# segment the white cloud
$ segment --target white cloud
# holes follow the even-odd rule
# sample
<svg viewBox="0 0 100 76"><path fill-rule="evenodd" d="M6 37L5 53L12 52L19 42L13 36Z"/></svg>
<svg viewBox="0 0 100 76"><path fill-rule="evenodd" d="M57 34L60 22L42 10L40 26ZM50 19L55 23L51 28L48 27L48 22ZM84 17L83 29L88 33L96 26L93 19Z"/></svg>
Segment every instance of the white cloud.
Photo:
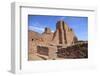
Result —
<svg viewBox="0 0 100 76"><path fill-rule="evenodd" d="M45 28L46 26L39 23L40 22L34 22L36 23L32 23L32 26L41 28Z"/></svg>
<svg viewBox="0 0 100 76"><path fill-rule="evenodd" d="M35 31L40 33L44 31L44 28L33 26L29 26L29 28L28 26L29 30Z"/></svg>
<svg viewBox="0 0 100 76"><path fill-rule="evenodd" d="M61 17L60 20L64 20L65 18L66 17Z"/></svg>
<svg viewBox="0 0 100 76"><path fill-rule="evenodd" d="M31 23L33 24L28 26L29 28L29 30L35 31L41 33L44 31L45 26L40 24L41 23L35 22L36 23Z"/></svg>
<svg viewBox="0 0 100 76"><path fill-rule="evenodd" d="M28 29L33 31L41 33L44 32L46 26L47 27L46 25L41 25L40 23L36 22L37 23L32 23L32 25L28 26ZM54 32L54 30L50 30L53 32Z"/></svg>
<svg viewBox="0 0 100 76"><path fill-rule="evenodd" d="M56 31L52 30L50 31L54 32Z"/></svg>

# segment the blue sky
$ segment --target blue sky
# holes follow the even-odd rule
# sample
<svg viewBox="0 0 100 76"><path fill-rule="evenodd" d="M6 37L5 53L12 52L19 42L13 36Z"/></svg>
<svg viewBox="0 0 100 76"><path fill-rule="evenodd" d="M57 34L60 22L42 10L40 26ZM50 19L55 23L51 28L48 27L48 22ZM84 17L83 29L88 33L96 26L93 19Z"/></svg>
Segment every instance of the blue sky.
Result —
<svg viewBox="0 0 100 76"><path fill-rule="evenodd" d="M75 34L78 38L80 40L88 40L88 17L84 17L72 16L51 16L37 15L28 15L28 29L31 30L35 31L40 33L43 32L45 27L47 27L51 28L52 31L55 31L56 27L56 25L57 21L62 20L66 21L64 22L67 23L70 28L72 28L75 33Z"/></svg>

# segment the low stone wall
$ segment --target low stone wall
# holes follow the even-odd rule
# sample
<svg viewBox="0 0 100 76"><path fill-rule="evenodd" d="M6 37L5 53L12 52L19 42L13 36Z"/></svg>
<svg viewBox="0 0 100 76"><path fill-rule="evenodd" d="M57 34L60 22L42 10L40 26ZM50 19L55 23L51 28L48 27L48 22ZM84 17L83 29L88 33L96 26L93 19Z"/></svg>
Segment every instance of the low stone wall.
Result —
<svg viewBox="0 0 100 76"><path fill-rule="evenodd" d="M57 47L55 46L37 46L37 53L39 53L39 54L48 56L48 59L56 59L57 55Z"/></svg>
<svg viewBox="0 0 100 76"><path fill-rule="evenodd" d="M55 60L57 57L57 47L55 46L49 46L48 58L51 59Z"/></svg>
<svg viewBox="0 0 100 76"><path fill-rule="evenodd" d="M64 58L88 58L88 43L80 43L82 44L78 44L64 48L62 48L58 49L57 55L59 56L57 57Z"/></svg>
<svg viewBox="0 0 100 76"><path fill-rule="evenodd" d="M37 46L37 53L39 53L39 54L48 56L48 59L55 59L59 57L60 58L66 58L64 59L68 58L72 59L73 58L88 58L88 43L78 43L80 44L75 44L71 46L60 46L62 45L56 46L48 46L44 45L40 46Z"/></svg>
<svg viewBox="0 0 100 76"><path fill-rule="evenodd" d="M48 56L49 49L47 48L49 47L41 46L37 46L37 53L39 53L39 54Z"/></svg>

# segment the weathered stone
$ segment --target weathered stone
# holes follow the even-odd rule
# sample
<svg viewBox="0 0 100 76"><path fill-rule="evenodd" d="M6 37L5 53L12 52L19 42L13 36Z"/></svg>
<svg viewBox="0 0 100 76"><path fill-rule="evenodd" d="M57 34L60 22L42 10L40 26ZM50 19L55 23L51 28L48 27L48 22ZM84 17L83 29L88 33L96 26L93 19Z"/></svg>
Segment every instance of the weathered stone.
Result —
<svg viewBox="0 0 100 76"><path fill-rule="evenodd" d="M48 55L48 59L53 59L54 61L57 57L57 47L53 46L49 46L48 48L49 50Z"/></svg>
<svg viewBox="0 0 100 76"><path fill-rule="evenodd" d="M79 42L76 44L74 44L66 48L59 48L57 54L58 52L58 57L65 58L88 58L88 43L84 41L83 42Z"/></svg>
<svg viewBox="0 0 100 76"><path fill-rule="evenodd" d="M50 28L46 27L44 33L47 34L51 34L52 33Z"/></svg>
<svg viewBox="0 0 100 76"><path fill-rule="evenodd" d="M42 55L48 55L49 50L47 46L42 46L38 45L37 48L37 53L41 54Z"/></svg>
<svg viewBox="0 0 100 76"><path fill-rule="evenodd" d="M55 44L66 44L70 45L74 43L75 42L74 39L76 40L75 37L76 37L71 27L70 29L67 24L63 21L58 21L56 25L56 31L54 32L53 39L52 39Z"/></svg>

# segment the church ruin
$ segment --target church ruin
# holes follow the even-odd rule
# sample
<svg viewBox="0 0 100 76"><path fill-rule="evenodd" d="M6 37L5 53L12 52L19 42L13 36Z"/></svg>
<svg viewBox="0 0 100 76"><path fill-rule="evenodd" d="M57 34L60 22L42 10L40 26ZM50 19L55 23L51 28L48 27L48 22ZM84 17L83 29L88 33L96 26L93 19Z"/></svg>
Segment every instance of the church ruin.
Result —
<svg viewBox="0 0 100 76"><path fill-rule="evenodd" d="M78 41L78 39L75 34L72 28L69 27L68 24L63 21L58 21L56 24L56 29L53 33L50 28L46 27L43 33L41 34L38 33L34 31L30 31L30 29L28 33L29 37L28 39L29 43L29 50L28 48L29 52L28 50L29 55L31 54L34 55L36 54L41 56L42 57L47 60L47 59L51 59L53 60L61 58L76 58L80 57L78 58L83 58L87 57L87 52L86 53L82 52L82 54L78 54L78 52L80 53L79 49L75 50L77 51L72 51L73 49L70 48L71 51L70 52L69 52L68 48L72 46L76 46L76 44ZM85 51L86 49L87 51L87 42L84 44L84 42L82 42L83 44L81 44L82 49L85 45L86 47ZM29 60L31 60L30 57L29 58Z"/></svg>

